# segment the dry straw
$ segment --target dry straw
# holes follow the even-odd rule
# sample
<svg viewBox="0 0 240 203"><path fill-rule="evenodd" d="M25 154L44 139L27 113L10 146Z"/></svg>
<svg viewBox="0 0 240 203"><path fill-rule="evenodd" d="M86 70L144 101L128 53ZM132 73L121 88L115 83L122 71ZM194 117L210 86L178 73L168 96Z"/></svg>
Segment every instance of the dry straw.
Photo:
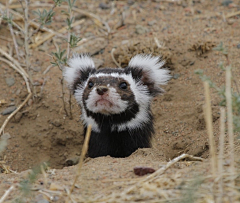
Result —
<svg viewBox="0 0 240 203"><path fill-rule="evenodd" d="M235 175L234 158L234 140L233 127L233 123L232 106L232 102L231 85L231 68L229 65L226 69L226 94L227 110L228 128L229 143L230 151L229 149L230 155L230 171L232 175ZM232 186L233 188L235 184L233 179L231 187Z"/></svg>
<svg viewBox="0 0 240 203"><path fill-rule="evenodd" d="M220 130L219 147L219 158L218 167L219 185L219 195L218 202L220 203L222 202L223 192L223 165L224 149L225 131L225 110L222 106L222 108L220 108Z"/></svg>
<svg viewBox="0 0 240 203"><path fill-rule="evenodd" d="M216 151L215 142L213 134L212 117L211 101L210 94L209 86L208 82L205 81L204 83L205 95L205 105L203 109L204 109L205 118L206 122L207 131L209 136L210 152L211 160L211 168L213 177L215 178L217 174L217 162Z"/></svg>
<svg viewBox="0 0 240 203"><path fill-rule="evenodd" d="M82 151L79 162L78 167L77 175L76 176L74 180L74 182L71 188L70 193L70 195L69 193L70 196L73 191L77 181L80 175L81 170L85 156L88 150L88 146L90 138L92 126L90 124L87 129L87 130L83 146Z"/></svg>

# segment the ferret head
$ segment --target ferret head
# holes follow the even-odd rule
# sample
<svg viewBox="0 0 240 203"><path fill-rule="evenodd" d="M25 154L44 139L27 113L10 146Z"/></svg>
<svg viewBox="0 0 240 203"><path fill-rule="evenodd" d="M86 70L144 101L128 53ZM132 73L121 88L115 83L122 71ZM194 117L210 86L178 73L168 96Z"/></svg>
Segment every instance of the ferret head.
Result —
<svg viewBox="0 0 240 203"><path fill-rule="evenodd" d="M110 116L120 114L129 115L131 119L142 114L143 117L149 109L150 102L152 98L163 91L158 85L165 85L170 78L169 71L161 68L164 64L164 61L161 61L159 57L154 57L150 55L137 55L130 60L128 67L124 68L110 68L96 69L93 60L87 55L76 55L68 61L69 67L66 67L64 74L65 79L67 82L78 103L82 106L83 114L94 117L94 114L102 114L106 116Z"/></svg>

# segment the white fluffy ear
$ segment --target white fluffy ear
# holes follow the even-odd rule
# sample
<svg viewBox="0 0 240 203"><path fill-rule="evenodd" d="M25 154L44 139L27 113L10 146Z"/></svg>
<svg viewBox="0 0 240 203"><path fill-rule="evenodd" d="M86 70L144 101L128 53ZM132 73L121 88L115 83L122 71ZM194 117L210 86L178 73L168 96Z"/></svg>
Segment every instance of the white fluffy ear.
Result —
<svg viewBox="0 0 240 203"><path fill-rule="evenodd" d="M70 90L74 91L79 84L81 85L89 76L90 73L94 71L95 71L95 65L91 57L85 54L77 55L76 53L68 62L69 67L65 67L64 71L63 72L64 79L66 80L69 86Z"/></svg>
<svg viewBox="0 0 240 203"><path fill-rule="evenodd" d="M165 64L165 60L161 60L161 57L155 57L151 55L140 55L142 54L134 56L130 61L129 64L129 68L133 69L134 71L132 72L136 72L141 71L141 75L140 79L143 83L143 84L147 85L151 94L155 95L159 93L163 92L163 90L157 86L167 84L168 80L171 78L170 71L166 69L161 69L161 67Z"/></svg>

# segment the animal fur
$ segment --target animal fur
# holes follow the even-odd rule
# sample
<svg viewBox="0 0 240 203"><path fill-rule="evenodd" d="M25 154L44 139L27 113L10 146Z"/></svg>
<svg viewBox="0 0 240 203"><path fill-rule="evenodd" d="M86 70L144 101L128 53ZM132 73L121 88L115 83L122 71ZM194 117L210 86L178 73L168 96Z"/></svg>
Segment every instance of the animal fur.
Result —
<svg viewBox="0 0 240 203"><path fill-rule="evenodd" d="M88 125L92 125L92 130L89 145L88 153L90 157L96 157L109 155L113 157L125 157L129 155L139 148L146 148L151 147L151 138L154 133L153 122L153 118L150 106L152 98L164 91L158 85L165 85L170 78L169 70L160 68L166 63L158 57L154 57L150 55L137 55L130 60L128 67L124 68L110 68L96 69L93 60L87 55L74 55L68 62L69 66L65 68L64 77L82 110L81 116L85 129L85 133Z"/></svg>

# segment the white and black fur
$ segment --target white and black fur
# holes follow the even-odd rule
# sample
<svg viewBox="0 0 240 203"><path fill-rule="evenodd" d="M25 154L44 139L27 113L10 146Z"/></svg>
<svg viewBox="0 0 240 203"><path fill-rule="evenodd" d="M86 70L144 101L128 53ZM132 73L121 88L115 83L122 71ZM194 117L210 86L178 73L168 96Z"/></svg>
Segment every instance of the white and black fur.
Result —
<svg viewBox="0 0 240 203"><path fill-rule="evenodd" d="M163 91L158 85L165 85L170 78L169 70L161 69L165 62L159 57L154 57L150 55L137 55L130 60L128 67L124 68L108 68L96 69L93 61L90 56L82 54L83 55L75 55L68 61L69 67L65 67L64 77L76 99L82 109L82 118L85 128L85 132L88 125L92 125L92 130L89 145L88 153L90 157L96 157L109 155L113 157L125 157L129 155L139 148L146 148L151 147L151 138L154 132L153 123L153 118L150 106L152 98Z"/></svg>

